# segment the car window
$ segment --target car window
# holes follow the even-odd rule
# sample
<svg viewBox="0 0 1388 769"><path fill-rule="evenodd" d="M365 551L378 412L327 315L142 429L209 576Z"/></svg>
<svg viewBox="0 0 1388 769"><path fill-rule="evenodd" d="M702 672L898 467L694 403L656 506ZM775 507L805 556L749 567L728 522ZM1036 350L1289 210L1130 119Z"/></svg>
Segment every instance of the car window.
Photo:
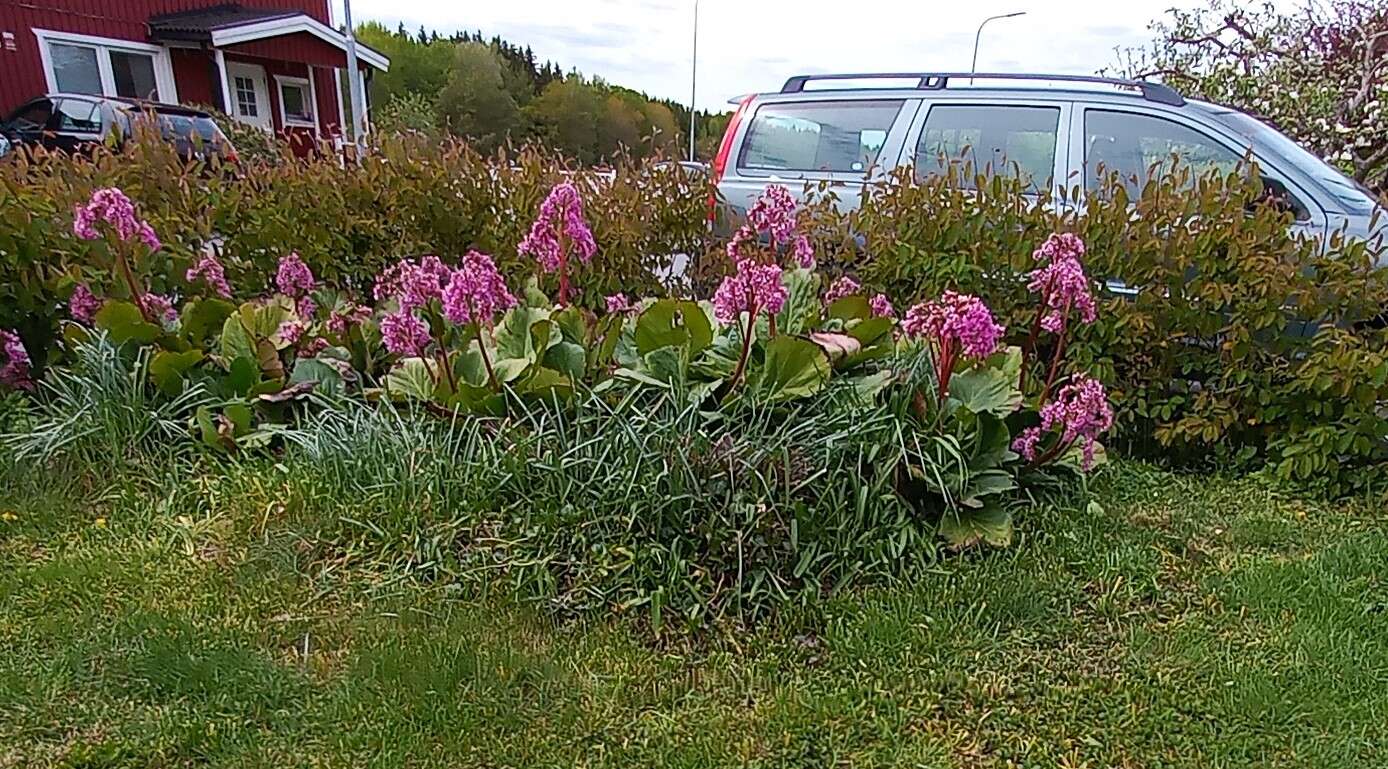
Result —
<svg viewBox="0 0 1388 769"><path fill-rule="evenodd" d="M1222 173L1233 172L1244 157L1212 137L1174 121L1152 115L1104 110L1087 110L1085 118L1086 183L1089 190L1097 190L1108 175L1117 172L1130 192L1137 193L1154 173L1158 175L1169 172L1176 162L1188 165L1197 176L1216 170Z"/></svg>
<svg viewBox="0 0 1388 769"><path fill-rule="evenodd" d="M51 101L47 99L38 99L20 108L12 114L9 121L15 129L23 131L39 130L45 128L52 115L53 110Z"/></svg>
<svg viewBox="0 0 1388 769"><path fill-rule="evenodd" d="M758 109L748 129L738 162L739 169L811 172L866 173L874 164L903 105L902 100L858 100L765 104Z"/></svg>
<svg viewBox="0 0 1388 769"><path fill-rule="evenodd" d="M58 131L74 133L99 133L101 129L100 112L95 103L88 101L76 99L60 99L57 103Z"/></svg>
<svg viewBox="0 0 1388 769"><path fill-rule="evenodd" d="M1047 184L1053 173L1056 153L1060 110L1056 107L969 105L932 105L916 148L915 169L918 180L942 174L949 170L960 175L966 163L973 171L959 181L970 188L975 184L974 174L986 172L999 175L1019 176L1032 190Z"/></svg>

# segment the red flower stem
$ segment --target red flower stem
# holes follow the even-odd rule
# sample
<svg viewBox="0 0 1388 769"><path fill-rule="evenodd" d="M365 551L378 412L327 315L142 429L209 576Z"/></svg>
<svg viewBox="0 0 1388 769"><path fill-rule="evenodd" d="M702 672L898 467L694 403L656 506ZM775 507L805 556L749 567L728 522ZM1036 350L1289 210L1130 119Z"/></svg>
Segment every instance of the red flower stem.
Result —
<svg viewBox="0 0 1388 769"><path fill-rule="evenodd" d="M1059 366L1064 354L1068 337L1068 323L1062 327L1058 340L1047 378L1037 405L1038 408L1046 403L1059 371Z"/></svg>
<svg viewBox="0 0 1388 769"><path fill-rule="evenodd" d="M948 396L950 382L955 362L955 352L952 345L947 340L941 343L938 366L938 380L939 404L942 410Z"/></svg>
<svg viewBox="0 0 1388 769"><path fill-rule="evenodd" d="M769 336L774 339L777 335L777 320L775 314L768 314L769 322Z"/></svg>
<svg viewBox="0 0 1388 769"><path fill-rule="evenodd" d="M439 375L429 366L429 357L424 347L416 348L416 355L419 359L436 387L439 382Z"/></svg>
<svg viewBox="0 0 1388 769"><path fill-rule="evenodd" d="M1042 304L1038 309L1022 351L1023 355L1018 388L1021 392L1025 393L1028 374L1030 363L1035 353L1036 342L1041 329L1041 322L1047 305L1043 298Z"/></svg>
<svg viewBox="0 0 1388 769"><path fill-rule="evenodd" d="M499 389L499 384L488 355L485 348L485 344L482 337L482 330L480 324L477 331L477 340L481 357L488 375L490 383L493 389Z"/></svg>
<svg viewBox="0 0 1388 769"><path fill-rule="evenodd" d="M558 234L559 256L559 279L560 283L559 292L559 304L562 306L568 306L569 285L567 271L567 238L561 229Z"/></svg>
<svg viewBox="0 0 1388 769"><path fill-rule="evenodd" d="M115 262L141 314L146 320L150 320L143 297L143 292L135 278L128 262L125 257L123 247L116 250Z"/></svg>
<svg viewBox="0 0 1388 769"><path fill-rule="evenodd" d="M754 305L748 313L748 317L747 326L744 335L743 344L738 364L731 378L732 387L736 387L742 377L749 356L756 314Z"/></svg>
<svg viewBox="0 0 1388 769"><path fill-rule="evenodd" d="M1046 464L1054 460L1058 457L1074 443L1067 443L1062 440L1056 443L1052 448L1037 456L1026 465L1026 469L1031 470Z"/></svg>
<svg viewBox="0 0 1388 769"><path fill-rule="evenodd" d="M451 391L457 393L457 381L442 343L440 343L437 353L440 366L444 373L450 386Z"/></svg>

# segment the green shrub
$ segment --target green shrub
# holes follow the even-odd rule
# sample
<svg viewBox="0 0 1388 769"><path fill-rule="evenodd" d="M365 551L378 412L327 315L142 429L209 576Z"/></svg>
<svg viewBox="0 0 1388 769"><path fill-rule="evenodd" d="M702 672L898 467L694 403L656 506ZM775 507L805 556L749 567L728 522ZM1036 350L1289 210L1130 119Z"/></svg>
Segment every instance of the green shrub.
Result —
<svg viewBox="0 0 1388 769"><path fill-rule="evenodd" d="M1265 461L1283 478L1344 494L1388 461L1388 331L1372 321L1388 309L1388 272L1376 269L1372 245L1333 237L1323 249L1290 233L1290 215L1258 203L1262 190L1242 173L1197 177L1185 168L1151 180L1134 200L1116 179L1079 209L1077 188L1061 199L1028 200L1017 180L990 176L965 185L955 178L937 177L918 182L905 173L871 194L841 226L864 237L866 248L839 250L831 268L853 272L895 297L929 295L949 287L982 296L1007 323L1019 345L1036 318L1024 276L1035 266L1030 253L1049 231L1074 231L1089 245L1084 264L1090 276L1139 289L1134 297L1107 292L1096 324L1074 330L1067 355L1107 383L1119 414L1119 446L1169 461L1247 465Z"/></svg>
<svg viewBox="0 0 1388 769"><path fill-rule="evenodd" d="M64 303L76 283L91 277L101 253L72 234L72 211L100 187L120 187L133 199L165 243L144 267L152 292L188 295L182 275L207 247L219 250L237 300L263 295L279 257L296 250L321 278L364 293L382 268L405 256L435 252L452 260L474 248L494 255L503 272L518 286L533 272L533 263L516 252L548 189L569 175L587 195L587 214L599 248L592 265L578 280L576 300L594 306L611 293L659 294L672 256L702 251L707 190L684 173L651 162L620 161L611 180L572 169L556 156L533 148L486 158L460 144L416 136L384 137L359 166L322 154L299 160L248 156L237 169L182 163L171 147L152 136L129 142L122 154L99 152L92 158L21 152L0 166L0 328L17 328L40 366L53 346Z"/></svg>

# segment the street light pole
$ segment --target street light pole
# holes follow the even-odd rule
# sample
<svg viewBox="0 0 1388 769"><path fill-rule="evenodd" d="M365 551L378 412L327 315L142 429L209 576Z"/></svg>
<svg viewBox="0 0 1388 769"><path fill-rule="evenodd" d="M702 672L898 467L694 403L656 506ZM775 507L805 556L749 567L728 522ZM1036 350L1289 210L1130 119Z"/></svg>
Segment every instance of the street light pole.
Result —
<svg viewBox="0 0 1388 769"><path fill-rule="evenodd" d="M1025 15L1026 11L1019 11L1010 13L991 16L984 19L979 25L977 29L970 71L971 75L970 83L973 83L972 75L976 72L979 46L982 31L985 25L990 21L1016 17Z"/></svg>
<svg viewBox="0 0 1388 769"><path fill-rule="evenodd" d="M343 0L345 28L346 58L352 114L352 138L359 152L364 145L365 117L365 95L362 90L362 83L359 70L353 22L351 12L351 0Z"/></svg>
<svg viewBox="0 0 1388 769"><path fill-rule="evenodd" d="M691 162L696 161L696 151L695 130L696 126L697 66L698 44L698 20L699 0L694 0L692 63L691 67L691 92L689 138L689 158Z"/></svg>

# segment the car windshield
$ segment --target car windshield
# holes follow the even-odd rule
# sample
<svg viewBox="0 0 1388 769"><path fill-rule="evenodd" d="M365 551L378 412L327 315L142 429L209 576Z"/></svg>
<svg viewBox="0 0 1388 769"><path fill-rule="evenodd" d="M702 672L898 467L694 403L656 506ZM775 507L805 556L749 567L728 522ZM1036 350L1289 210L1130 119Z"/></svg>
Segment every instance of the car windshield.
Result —
<svg viewBox="0 0 1388 769"><path fill-rule="evenodd" d="M1248 115L1234 111L1216 113L1217 118L1252 141L1255 147L1260 147L1277 156L1286 160L1310 177L1341 204L1347 212L1365 214L1372 212L1376 205L1374 197L1368 190L1272 127Z"/></svg>

